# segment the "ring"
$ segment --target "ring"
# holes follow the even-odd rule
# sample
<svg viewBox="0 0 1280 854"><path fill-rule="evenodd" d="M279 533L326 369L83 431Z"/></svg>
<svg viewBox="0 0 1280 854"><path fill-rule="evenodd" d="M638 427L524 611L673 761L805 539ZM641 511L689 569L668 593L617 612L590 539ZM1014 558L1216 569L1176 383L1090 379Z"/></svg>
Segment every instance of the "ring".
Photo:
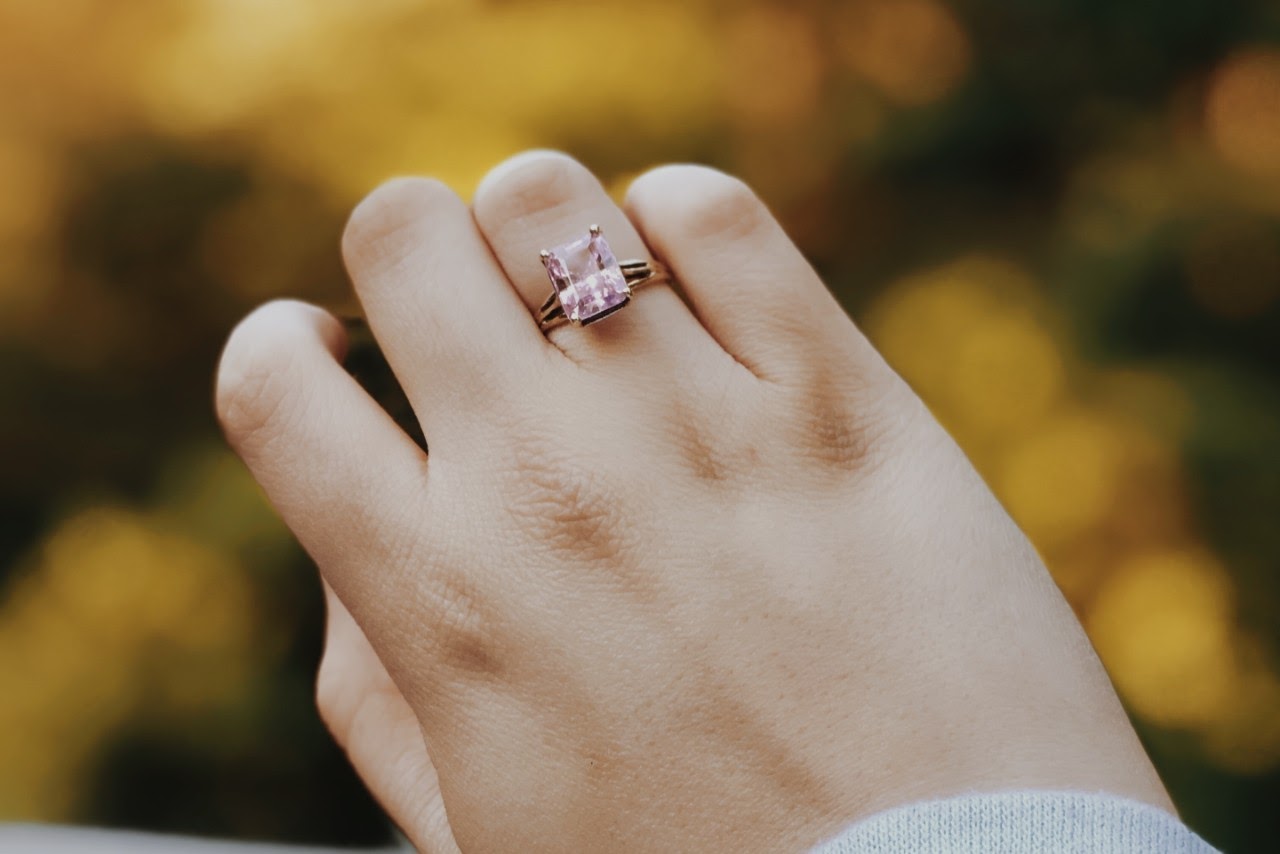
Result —
<svg viewBox="0 0 1280 854"><path fill-rule="evenodd" d="M539 309L538 320L541 330L546 331L567 322L576 325L588 325L604 318L626 305L637 287L650 283L670 281L670 273L662 262L639 260L618 261L598 225L592 225L587 236L539 254L554 288Z"/></svg>

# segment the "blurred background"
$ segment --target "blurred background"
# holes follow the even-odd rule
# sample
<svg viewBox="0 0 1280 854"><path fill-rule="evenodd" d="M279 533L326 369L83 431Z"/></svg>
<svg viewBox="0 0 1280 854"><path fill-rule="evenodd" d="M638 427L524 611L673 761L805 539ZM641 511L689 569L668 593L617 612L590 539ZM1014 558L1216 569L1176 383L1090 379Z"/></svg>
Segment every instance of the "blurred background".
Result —
<svg viewBox="0 0 1280 854"><path fill-rule="evenodd" d="M950 428L1039 548L1092 637L1187 821L1228 851L1274 850L1280 776L1280 4L1250 0L955 0L522 2L490 0L0 0L0 818L116 825L278 840L356 843L386 838L386 825L323 731L311 704L322 616L313 570L222 443L211 413L211 376L223 336L254 303L286 294L341 307L350 301L336 246L347 210L378 181L397 173L434 173L467 195L495 160L532 145L565 148L617 186L662 160L703 160L744 176L769 201L857 319Z"/></svg>

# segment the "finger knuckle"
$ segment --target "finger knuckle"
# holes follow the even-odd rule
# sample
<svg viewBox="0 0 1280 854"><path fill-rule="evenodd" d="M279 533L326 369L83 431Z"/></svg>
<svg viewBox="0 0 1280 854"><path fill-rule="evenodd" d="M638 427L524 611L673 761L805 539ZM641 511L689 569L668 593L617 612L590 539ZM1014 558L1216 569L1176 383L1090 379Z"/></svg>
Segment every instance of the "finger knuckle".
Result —
<svg viewBox="0 0 1280 854"><path fill-rule="evenodd" d="M673 434L690 470L698 481L716 484L725 482L733 471L727 458L721 451L717 443L713 442L707 432L687 420L674 427Z"/></svg>
<svg viewBox="0 0 1280 854"><path fill-rule="evenodd" d="M492 677L501 671L501 657L499 653L499 621L496 609L480 589L475 578L459 570L436 566L421 574L413 595L417 614L421 615L428 655L440 666L453 673L464 673L476 677Z"/></svg>
<svg viewBox="0 0 1280 854"><path fill-rule="evenodd" d="M316 682L315 692L316 706L322 722L337 742L347 751L358 748L357 741L370 734L380 734L401 698L394 684L383 673L382 678L370 678L368 671L354 671L340 666L334 657L327 653L322 659Z"/></svg>
<svg viewBox="0 0 1280 854"><path fill-rule="evenodd" d="M220 360L215 389L215 406L220 423L231 442L238 446L269 440L279 429L287 411L292 385L289 378L296 355L298 306L283 301L265 305L246 318L231 335Z"/></svg>
<svg viewBox="0 0 1280 854"><path fill-rule="evenodd" d="M350 704L345 701L349 691L349 678L344 678L331 652L326 651L321 659L315 683L315 703L321 719L327 728L340 743L344 743L349 730L351 714Z"/></svg>
<svg viewBox="0 0 1280 854"><path fill-rule="evenodd" d="M792 411L799 415L791 420L793 435L801 456L806 460L836 474L863 468L879 440L883 425L874 415L881 407L876 401L881 392L862 383L842 381L827 374L822 374L813 378L797 392L798 399L792 398Z"/></svg>
<svg viewBox="0 0 1280 854"><path fill-rule="evenodd" d="M348 219L342 238L342 252L349 266L358 266L372 256L395 255L388 247L407 246L414 241L401 239L407 230L419 223L440 205L462 204L450 189L438 180L419 177L399 177L388 180L369 193L355 208Z"/></svg>
<svg viewBox="0 0 1280 854"><path fill-rule="evenodd" d="M616 562L624 549L620 532L624 529L620 499L605 469L577 459L557 449L555 441L526 436L522 441L506 487L506 505L511 516L527 535L554 552L580 560Z"/></svg>
<svg viewBox="0 0 1280 854"><path fill-rule="evenodd" d="M584 189L596 181L583 166L569 156L553 152L541 152L533 155L526 155L517 162L500 165L482 184L476 195L475 203L479 216L492 222L520 222L532 216L544 215L570 204L580 203Z"/></svg>
<svg viewBox="0 0 1280 854"><path fill-rule="evenodd" d="M751 188L740 179L707 167L679 165L654 174L649 179L658 191L653 193L668 199L666 217L688 236L704 241L737 241L753 237L769 219L767 208ZM637 193L643 197L646 193L642 178Z"/></svg>
<svg viewBox="0 0 1280 854"><path fill-rule="evenodd" d="M744 475L753 469L758 460L758 451L748 429L742 428L755 420L749 411L734 411L734 417L714 421L700 411L701 407L690 403L679 403L674 406L665 432L685 461L685 467L695 480L706 485L731 488L745 480ZM727 392L724 397L730 397L734 392Z"/></svg>
<svg viewBox="0 0 1280 854"><path fill-rule="evenodd" d="M801 432L805 439L802 445L808 457L819 464L839 470L855 468L865 457L867 450L866 435L855 420L839 402L830 398L821 398L811 403Z"/></svg>

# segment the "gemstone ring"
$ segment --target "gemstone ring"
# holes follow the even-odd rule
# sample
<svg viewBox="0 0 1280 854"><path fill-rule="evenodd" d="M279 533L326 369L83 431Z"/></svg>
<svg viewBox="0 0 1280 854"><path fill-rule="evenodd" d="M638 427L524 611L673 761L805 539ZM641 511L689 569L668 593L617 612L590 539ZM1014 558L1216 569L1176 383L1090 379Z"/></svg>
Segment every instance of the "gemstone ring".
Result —
<svg viewBox="0 0 1280 854"><path fill-rule="evenodd" d="M539 327L545 331L567 322L577 325L586 325L602 319L628 304L635 288L648 283L670 281L669 271L661 262L637 260L617 261L598 225L591 225L588 235L539 254L554 288L538 311Z"/></svg>

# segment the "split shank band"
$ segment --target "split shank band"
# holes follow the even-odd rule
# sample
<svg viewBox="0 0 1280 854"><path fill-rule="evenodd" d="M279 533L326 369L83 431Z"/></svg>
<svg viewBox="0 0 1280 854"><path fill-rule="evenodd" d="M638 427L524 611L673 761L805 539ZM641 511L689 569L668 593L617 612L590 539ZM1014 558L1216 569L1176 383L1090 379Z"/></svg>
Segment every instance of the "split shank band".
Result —
<svg viewBox="0 0 1280 854"><path fill-rule="evenodd" d="M633 292L636 288L649 284L669 283L672 279L668 268L661 261L632 259L618 262L629 291ZM564 309L558 293L554 288L542 304L538 312L539 325L543 332L571 322ZM580 324L584 325L592 321L585 321Z"/></svg>

